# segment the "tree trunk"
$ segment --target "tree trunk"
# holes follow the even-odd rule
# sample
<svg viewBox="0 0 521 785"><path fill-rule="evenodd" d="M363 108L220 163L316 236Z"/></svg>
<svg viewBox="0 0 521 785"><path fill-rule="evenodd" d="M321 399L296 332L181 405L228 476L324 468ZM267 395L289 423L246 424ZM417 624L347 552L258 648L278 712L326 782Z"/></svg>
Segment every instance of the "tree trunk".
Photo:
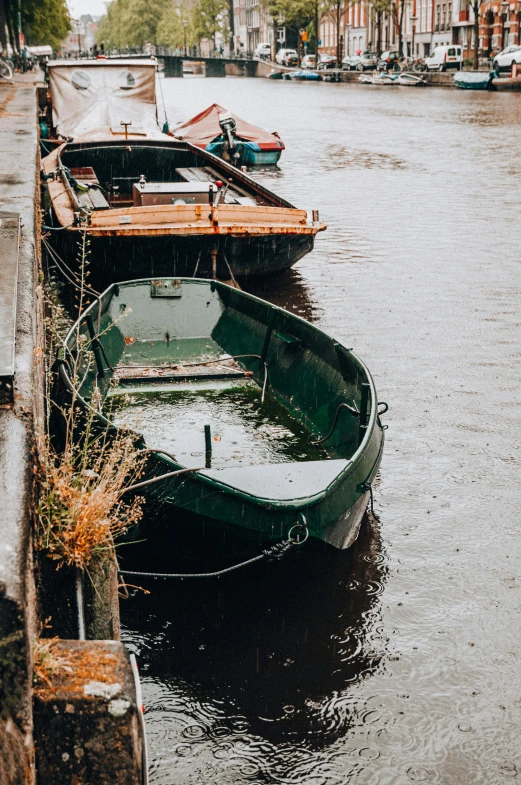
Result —
<svg viewBox="0 0 521 785"><path fill-rule="evenodd" d="M382 53L381 38L381 18L382 16L381 11L378 11L376 15L376 31L377 35L376 46L378 57L380 57Z"/></svg>
<svg viewBox="0 0 521 785"><path fill-rule="evenodd" d="M319 9L318 0L315 0L314 12L315 34L315 52L317 60L317 64L318 66L319 50L319 43L318 45L320 35L319 32Z"/></svg>
<svg viewBox="0 0 521 785"><path fill-rule="evenodd" d="M229 36L229 56L233 57L235 53L235 42L234 19L234 11L233 0L229 0L228 15L229 13L229 27L230 31Z"/></svg>
<svg viewBox="0 0 521 785"><path fill-rule="evenodd" d="M474 59L473 68L476 72L479 68L479 4L480 3L474 2L472 6L474 14L474 22L473 26L474 34Z"/></svg>
<svg viewBox="0 0 521 785"><path fill-rule="evenodd" d="M405 0L400 0L399 10L398 31L398 46L397 48L401 57L403 54L403 25L405 5Z"/></svg>
<svg viewBox="0 0 521 785"><path fill-rule="evenodd" d="M336 14L336 66L338 69L341 58L340 57L340 26L341 8L339 0L337 0L336 5L336 10L335 8Z"/></svg>

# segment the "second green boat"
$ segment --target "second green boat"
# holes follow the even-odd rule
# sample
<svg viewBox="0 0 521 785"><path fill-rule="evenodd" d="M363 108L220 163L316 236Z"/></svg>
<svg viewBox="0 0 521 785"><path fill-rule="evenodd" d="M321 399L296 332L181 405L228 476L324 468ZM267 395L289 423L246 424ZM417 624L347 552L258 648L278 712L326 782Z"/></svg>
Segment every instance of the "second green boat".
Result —
<svg viewBox="0 0 521 785"><path fill-rule="evenodd" d="M353 352L299 317L219 282L195 279L136 280L112 285L82 315L66 337L60 369L62 384L70 391L74 389L70 363L81 355L79 402L88 406L95 390L103 412L95 415L102 423L137 432L153 454L146 471L149 479L184 469L189 471L154 482L143 488L147 503L159 502L248 530L264 542L280 540L305 523L309 534L343 550L355 541L382 455L384 432L375 387L369 371Z"/></svg>

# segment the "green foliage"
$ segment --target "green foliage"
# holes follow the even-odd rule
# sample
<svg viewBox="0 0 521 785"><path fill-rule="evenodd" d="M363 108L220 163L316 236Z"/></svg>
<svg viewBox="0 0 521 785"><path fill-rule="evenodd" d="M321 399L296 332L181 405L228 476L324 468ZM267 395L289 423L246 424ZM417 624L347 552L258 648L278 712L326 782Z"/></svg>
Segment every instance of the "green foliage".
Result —
<svg viewBox="0 0 521 785"><path fill-rule="evenodd" d="M104 41L105 45L118 48L129 47L141 47L148 43L156 44L161 31L161 24L176 12L172 0L113 0L108 7L106 16L100 21L97 33L97 42Z"/></svg>
<svg viewBox="0 0 521 785"><path fill-rule="evenodd" d="M229 32L228 23L228 0L199 0L193 14L194 30L197 39L208 38L214 37L215 33L220 32L227 41Z"/></svg>
<svg viewBox="0 0 521 785"><path fill-rule="evenodd" d="M183 3L172 12L170 9L163 14L158 27L157 42L160 45L175 48L179 48L183 47L185 39L185 27L182 22L187 20L186 33L186 42L189 47L197 41L193 20L193 9Z"/></svg>
<svg viewBox="0 0 521 785"><path fill-rule="evenodd" d="M71 28L71 22L66 0L24 0L21 5L22 11L22 31L27 36L26 44L31 45L49 45L54 49L58 49ZM17 0L4 0L4 8L12 44L17 32Z"/></svg>
<svg viewBox="0 0 521 785"><path fill-rule="evenodd" d="M316 0L269 0L268 10L274 20L283 19L285 26L299 30L308 26L315 19ZM320 9L323 3L319 3ZM319 14L322 15L323 11Z"/></svg>

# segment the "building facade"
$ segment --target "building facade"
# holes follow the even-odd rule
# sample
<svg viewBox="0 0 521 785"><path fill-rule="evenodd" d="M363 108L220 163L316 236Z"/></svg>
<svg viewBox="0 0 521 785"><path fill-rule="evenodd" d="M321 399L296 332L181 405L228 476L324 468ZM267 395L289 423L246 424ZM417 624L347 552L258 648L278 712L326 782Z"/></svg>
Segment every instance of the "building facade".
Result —
<svg viewBox="0 0 521 785"><path fill-rule="evenodd" d="M512 2L495 2L489 1L480 5L479 29L480 49L484 56L495 54L508 46L520 44L521 4L519 0Z"/></svg>
<svg viewBox="0 0 521 785"><path fill-rule="evenodd" d="M240 54L242 52L246 51L248 47L248 41L246 19L246 0L233 0L234 24L234 44L236 53Z"/></svg>
<svg viewBox="0 0 521 785"><path fill-rule="evenodd" d="M461 44L465 59L472 59L474 50L474 14L469 0L395 0L397 8L395 15L375 12L374 6L367 0L347 3L338 32L335 18L332 13L326 14L319 23L319 51L335 55L338 35L342 57L370 49L379 52L397 47L399 37L395 18L400 15L401 3L405 2L403 19L402 42L403 54L419 58L427 57L437 45ZM521 0L487 0L480 5L479 20L479 46L480 58L491 56L508 46L521 44Z"/></svg>

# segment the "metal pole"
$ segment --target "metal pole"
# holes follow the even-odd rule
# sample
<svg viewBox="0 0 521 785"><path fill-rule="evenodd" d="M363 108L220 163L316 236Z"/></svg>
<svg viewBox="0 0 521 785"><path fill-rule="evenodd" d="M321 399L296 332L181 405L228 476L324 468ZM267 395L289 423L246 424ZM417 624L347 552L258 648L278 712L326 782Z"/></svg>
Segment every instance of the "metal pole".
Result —
<svg viewBox="0 0 521 785"><path fill-rule="evenodd" d="M22 42L21 44L22 36L21 13L21 0L17 0L17 16L18 48L19 54L21 54L21 50Z"/></svg>
<svg viewBox="0 0 521 785"><path fill-rule="evenodd" d="M368 408L370 385L367 383L363 382L361 386L360 418L359 421L359 444L363 441L367 428L368 416L367 408Z"/></svg>
<svg viewBox="0 0 521 785"><path fill-rule="evenodd" d="M210 425L204 425L205 441L205 468L211 468L212 448L211 434L211 430Z"/></svg>

